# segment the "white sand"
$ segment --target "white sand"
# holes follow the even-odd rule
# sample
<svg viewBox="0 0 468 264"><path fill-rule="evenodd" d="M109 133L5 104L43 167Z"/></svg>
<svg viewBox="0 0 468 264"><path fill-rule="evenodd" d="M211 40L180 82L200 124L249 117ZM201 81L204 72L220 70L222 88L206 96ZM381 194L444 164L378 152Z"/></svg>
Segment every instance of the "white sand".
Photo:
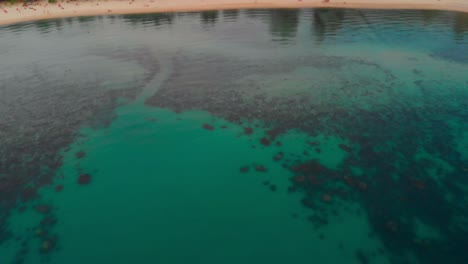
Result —
<svg viewBox="0 0 468 264"><path fill-rule="evenodd" d="M321 7L354 8L397 9L432 9L468 12L468 0L339 0L311 0L133 0L88 0L60 1L54 4L47 3L45 0L42 0L26 6L22 4L11 5L7 3L0 4L0 25L33 20L78 16L89 16L109 14L153 13L158 12L191 11L222 9L267 8L292 8Z"/></svg>

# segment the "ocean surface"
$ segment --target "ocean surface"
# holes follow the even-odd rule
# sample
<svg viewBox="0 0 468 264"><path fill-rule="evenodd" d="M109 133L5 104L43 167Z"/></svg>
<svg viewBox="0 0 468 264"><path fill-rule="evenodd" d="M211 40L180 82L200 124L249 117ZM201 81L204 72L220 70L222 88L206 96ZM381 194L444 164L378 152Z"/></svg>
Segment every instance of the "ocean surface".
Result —
<svg viewBox="0 0 468 264"><path fill-rule="evenodd" d="M0 27L0 264L54 264L151 263L174 264L294 263L379 264L468 264L468 70L468 14L441 11L292 9L288 10L240 10L185 13L88 17L41 21Z"/></svg>

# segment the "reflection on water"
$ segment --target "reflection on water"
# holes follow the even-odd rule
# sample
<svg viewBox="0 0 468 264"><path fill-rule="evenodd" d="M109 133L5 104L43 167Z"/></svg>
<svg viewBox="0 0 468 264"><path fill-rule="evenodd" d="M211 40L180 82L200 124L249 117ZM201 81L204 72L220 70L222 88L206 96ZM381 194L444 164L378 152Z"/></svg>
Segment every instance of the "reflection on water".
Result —
<svg viewBox="0 0 468 264"><path fill-rule="evenodd" d="M458 40L463 40L464 36L466 39L466 34L468 31L468 14L466 13L458 13L456 14L455 15L454 25L453 27L456 34Z"/></svg>
<svg viewBox="0 0 468 264"><path fill-rule="evenodd" d="M222 10L223 18L227 21L235 21L237 18L239 14L239 10Z"/></svg>
<svg viewBox="0 0 468 264"><path fill-rule="evenodd" d="M211 26L215 24L216 24L218 17L218 11L204 11L200 13L201 19L201 21L204 26Z"/></svg>
<svg viewBox="0 0 468 264"><path fill-rule="evenodd" d="M323 41L327 35L336 35L338 30L340 30L343 21L345 17L345 10L337 9L317 9L319 10L314 10L313 14L313 18L312 27L316 36L319 41Z"/></svg>
<svg viewBox="0 0 468 264"><path fill-rule="evenodd" d="M272 10L270 13L270 28L271 34L275 37L274 40L282 41L294 38L296 34L299 21L299 17L300 11L293 9L288 9L284 10Z"/></svg>
<svg viewBox="0 0 468 264"><path fill-rule="evenodd" d="M151 25L151 24L157 27L159 26L172 24L173 18L174 20L175 14L173 13L158 13L154 14L134 15L133 14L127 15L122 15L122 16L125 20L127 22L134 26L138 27L142 25Z"/></svg>
<svg viewBox="0 0 468 264"><path fill-rule="evenodd" d="M6 63L0 64L0 253L8 263L109 263L109 255L115 255L114 263L142 262L186 263L188 258L197 263L245 263L244 247L252 248L247 259L252 262L387 263L465 263L468 259L468 204L467 200L468 144L468 79L468 27L466 14L440 11L413 11L314 9L310 10L236 10L72 18L25 23L2 27L0 31L0 54ZM73 219L92 219L76 226ZM124 234L129 243L111 237Z"/></svg>
<svg viewBox="0 0 468 264"><path fill-rule="evenodd" d="M365 30L367 26L373 26L386 23L391 19L393 24L410 23L405 31L412 29L416 32L418 27L424 27L434 25L439 30L449 30L450 25L457 40L462 40L468 30L468 19L466 13L457 13L433 10L423 11L403 11L397 19L392 11L384 10L357 10L335 9L292 10L288 9L280 10L246 10L242 12L242 16L269 24L272 40L288 43L296 38L301 17L304 20L310 19L314 37L321 41L330 38L339 37L338 33L343 25L348 28L341 29L344 33L353 30ZM34 23L22 23L3 27L12 32L21 31L21 29L33 25L44 34L49 33L51 29L60 30L65 21L69 24L77 22L81 25L92 23L96 18L103 19L103 17L79 17L53 20L45 20ZM118 17L123 17L125 21L136 26L150 23L156 26L171 24L176 16L174 13L159 13L155 14L110 16L106 19L113 21ZM199 17L202 25L215 25L220 14L227 21L234 22L239 16L239 10L225 10L221 12L215 11L206 11L198 13L179 13L177 16L182 17L186 16Z"/></svg>

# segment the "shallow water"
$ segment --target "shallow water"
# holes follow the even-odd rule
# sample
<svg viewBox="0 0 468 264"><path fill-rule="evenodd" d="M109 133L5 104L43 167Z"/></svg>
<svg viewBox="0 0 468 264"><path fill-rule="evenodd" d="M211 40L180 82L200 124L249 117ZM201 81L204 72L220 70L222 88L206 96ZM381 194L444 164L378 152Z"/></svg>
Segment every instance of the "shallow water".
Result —
<svg viewBox="0 0 468 264"><path fill-rule="evenodd" d="M330 263L468 263L468 124L468 15L461 13L436 11L306 10L251 10L78 18L19 24L0 28L0 263Z"/></svg>

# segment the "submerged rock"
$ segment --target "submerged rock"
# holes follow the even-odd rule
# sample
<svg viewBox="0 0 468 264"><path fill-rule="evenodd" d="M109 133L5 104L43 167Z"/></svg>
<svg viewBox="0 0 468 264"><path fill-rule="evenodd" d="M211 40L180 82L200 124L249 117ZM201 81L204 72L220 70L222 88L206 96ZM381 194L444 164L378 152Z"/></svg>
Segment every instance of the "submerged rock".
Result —
<svg viewBox="0 0 468 264"><path fill-rule="evenodd" d="M86 152L82 151L77 151L79 152L75 153L76 158L80 159L85 157L86 156Z"/></svg>
<svg viewBox="0 0 468 264"><path fill-rule="evenodd" d="M271 184L273 185L270 185L270 189L272 192L276 192L277 190L277 186L275 184Z"/></svg>
<svg viewBox="0 0 468 264"><path fill-rule="evenodd" d="M86 185L90 183L91 179L91 175L87 174L81 174L78 178L78 184L82 185Z"/></svg>
<svg viewBox="0 0 468 264"><path fill-rule="evenodd" d="M265 168L263 165L256 165L255 168L256 171L259 172L267 172L266 166Z"/></svg>
<svg viewBox="0 0 468 264"><path fill-rule="evenodd" d="M262 145L267 146L269 146L271 142L270 141L268 138L264 137L262 137L260 141Z"/></svg>
<svg viewBox="0 0 468 264"><path fill-rule="evenodd" d="M323 196L322 194L322 201L328 203L330 203L332 200L332 196L328 194L324 194Z"/></svg>
<svg viewBox="0 0 468 264"><path fill-rule="evenodd" d="M54 249L55 247L55 243L53 239L46 239L42 241L40 248L40 252L43 253L48 253Z"/></svg>
<svg viewBox="0 0 468 264"><path fill-rule="evenodd" d="M359 263L363 264L367 264L370 263L369 257L361 250L357 250L356 253L356 258L358 259Z"/></svg>
<svg viewBox="0 0 468 264"><path fill-rule="evenodd" d="M57 192L61 192L63 189L63 185L58 185L53 189Z"/></svg>
<svg viewBox="0 0 468 264"><path fill-rule="evenodd" d="M57 223L57 219L54 217L49 215L49 216L46 217L40 221L40 225L45 228L49 228L53 226Z"/></svg>
<svg viewBox="0 0 468 264"><path fill-rule="evenodd" d="M206 123L201 126L206 130L213 131L214 130L214 126L213 126L209 124Z"/></svg>
<svg viewBox="0 0 468 264"><path fill-rule="evenodd" d="M51 211L51 207L49 205L41 204L39 205L37 205L34 207L35 211L40 212L38 213L46 214L50 212Z"/></svg>
<svg viewBox="0 0 468 264"><path fill-rule="evenodd" d="M284 155L284 153L282 152L280 152L276 154L273 158L275 161L279 161L283 159Z"/></svg>
<svg viewBox="0 0 468 264"><path fill-rule="evenodd" d="M352 148L344 144L339 144L339 147L343 150L349 153L353 152L352 151Z"/></svg>
<svg viewBox="0 0 468 264"><path fill-rule="evenodd" d="M45 233L44 229L40 228L39 228L35 230L35 235L39 237L43 236Z"/></svg>
<svg viewBox="0 0 468 264"><path fill-rule="evenodd" d="M300 184L305 182L306 177L303 175L299 175L294 177L293 176L293 181Z"/></svg>
<svg viewBox="0 0 468 264"><path fill-rule="evenodd" d="M386 229L391 232L396 233L394 232L398 232L399 229L398 224L398 223L392 220L388 220L385 224Z"/></svg>
<svg viewBox="0 0 468 264"><path fill-rule="evenodd" d="M240 168L240 172L243 173L247 173L249 170L250 169L249 166L243 166Z"/></svg>

